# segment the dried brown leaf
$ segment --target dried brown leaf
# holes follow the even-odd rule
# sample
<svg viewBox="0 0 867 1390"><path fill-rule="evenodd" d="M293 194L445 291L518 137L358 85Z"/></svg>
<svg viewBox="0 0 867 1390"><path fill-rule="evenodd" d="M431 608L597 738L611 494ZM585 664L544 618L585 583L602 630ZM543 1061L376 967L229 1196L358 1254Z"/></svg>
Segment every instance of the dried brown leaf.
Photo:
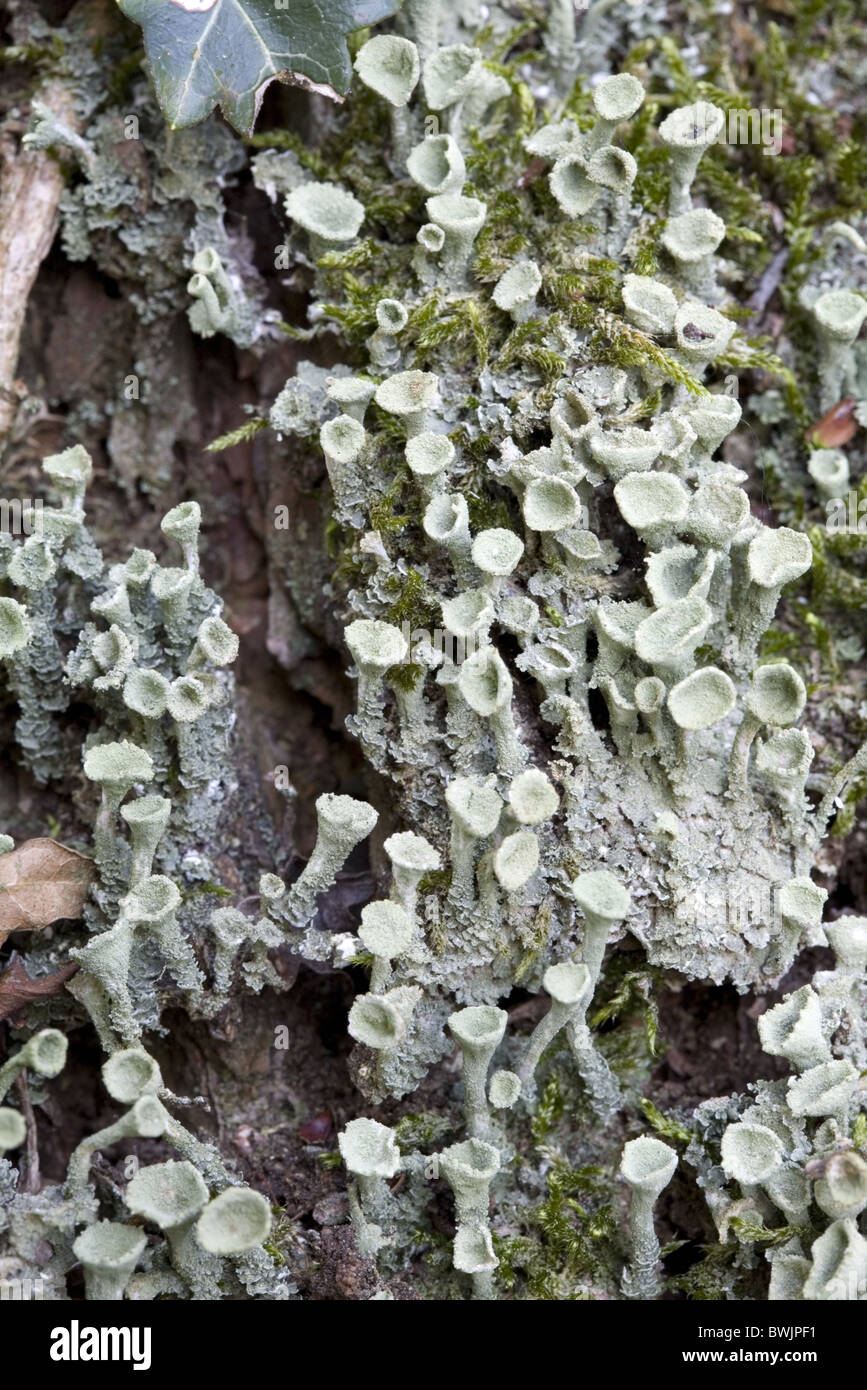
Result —
<svg viewBox="0 0 867 1390"><path fill-rule="evenodd" d="M81 916L89 887L95 874L95 866L91 859L48 838L37 838L23 843L18 848L0 856L0 946L12 932L23 930L39 930L59 919L73 919Z"/></svg>
<svg viewBox="0 0 867 1390"><path fill-rule="evenodd" d="M63 990L67 982L80 968L77 962L68 962L57 971L51 974L34 978L29 977L20 958L16 958L9 969L0 974L0 1020L10 1017L33 1001L58 994Z"/></svg>
<svg viewBox="0 0 867 1390"><path fill-rule="evenodd" d="M858 428L858 423L855 417L856 400L848 396L836 404L814 425L807 432L807 439L815 445L826 448L838 448L851 440Z"/></svg>

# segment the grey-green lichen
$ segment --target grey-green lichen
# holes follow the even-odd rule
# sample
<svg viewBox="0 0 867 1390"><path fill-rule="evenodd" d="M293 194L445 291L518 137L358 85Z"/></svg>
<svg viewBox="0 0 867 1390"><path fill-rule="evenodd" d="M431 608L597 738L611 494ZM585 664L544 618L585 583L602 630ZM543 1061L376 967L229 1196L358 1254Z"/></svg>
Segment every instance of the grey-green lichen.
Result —
<svg viewBox="0 0 867 1390"><path fill-rule="evenodd" d="M217 940L209 989L188 932L207 929L209 914L183 898L210 869L206 852L221 792L231 783L231 667L239 641L220 616L220 604L198 575L197 545L201 514L197 502L182 503L163 517L162 530L181 553L183 567L162 566L151 553L137 549L126 563L107 566L85 527L84 492L92 468L85 450L77 446L44 461L44 473L62 497L59 510L45 508L40 553L25 540L4 554L4 585L19 597L3 596L4 656L19 707L19 748L37 780L58 779L75 751L62 716L74 700L91 709L94 731L77 751L83 783L93 789L95 882L84 913L85 938L66 945L66 957L82 967L69 988L90 1019L107 1055L102 1077L112 1098L126 1108L112 1124L82 1140L71 1155L65 1185L46 1186L33 1198L10 1193L0 1204L0 1224L13 1257L28 1261L35 1243L50 1233L50 1267L57 1298L75 1261L83 1265L87 1297L96 1299L245 1296L287 1298L292 1288L261 1245L270 1230L270 1207L228 1171L215 1147L198 1138L171 1113L178 1100L164 1085L159 1068L143 1047L144 1030L159 1029L163 997L154 984L167 969L189 1012L207 1019L224 1005L232 988L234 956L249 941L254 954L244 967L247 988L280 982L256 948L278 942L261 926L240 915L228 961L223 916L213 913L210 927ZM93 1155L123 1139L160 1139L182 1158L141 1168L106 1220L88 1176ZM0 1101L22 1070L53 1078L64 1067L68 1040L57 1028L38 1031L0 1070ZM6 1153L23 1147L28 1126L17 1107L0 1106L0 1147ZM146 1245L144 1234L115 1217L142 1216L167 1234L163 1245ZM187 1183L190 1193L180 1217L168 1209Z"/></svg>
<svg viewBox="0 0 867 1390"><path fill-rule="evenodd" d="M83 1268L87 1298L97 1300L148 1300L164 1295L196 1299L244 1296L245 1292L274 1299L287 1299L292 1290L272 1264L263 1247L271 1226L271 1210L262 1195L233 1181L213 1148L201 1143L175 1119L159 1097L169 1097L157 1065L142 1048L116 1051L102 1069L105 1086L115 1101L128 1106L113 1124L81 1141L70 1157L66 1183L44 1187L36 1197L5 1195L0 1201L0 1231L4 1231L11 1261L32 1259L34 1245L40 1241L51 1257L40 1256L41 1273L54 1298L62 1298L66 1275L78 1261ZM98 1219L100 1204L88 1174L93 1155L123 1139L161 1140L184 1157L138 1167L115 1202L113 1216L139 1218L158 1230L165 1239L152 1243L141 1225L128 1225L122 1220ZM33 1036L11 1064L33 1068L42 1075L54 1076L64 1067L67 1039L54 1029ZM17 1149L25 1137L6 1134L5 1149ZM13 1175L8 1159L0 1162ZM18 1112L0 1110L1 1118Z"/></svg>
<svg viewBox="0 0 867 1390"><path fill-rule="evenodd" d="M498 1153L540 1103L536 1075L558 1037L567 1043L575 1082L598 1121L610 1120L624 1096L592 1033L606 947L629 932L652 965L695 978L764 989L778 982L802 948L827 943L812 865L840 797L861 772L861 753L807 797L812 748L801 721L807 693L797 665L761 654L784 589L809 571L813 548L801 529L768 526L751 513L744 472L717 452L742 418L726 373L754 351L738 327L726 218L693 196L703 158L724 129L726 109L702 98L673 105L658 128L653 177L667 178L667 206L652 257L647 252L645 149L628 138L647 93L631 72L604 78L568 119L538 124L513 68L494 101L484 102L485 40L419 50L420 88L400 104L403 149L389 173L406 206L365 219L368 170L286 167L288 232L300 263L313 263L310 332L340 331L351 351L324 393L309 375L290 382L271 413L276 430L318 440L354 567L354 585L340 596L358 703L348 725L372 767L396 788L392 824L446 867L447 879L419 893L397 927L385 909L404 900L396 875L373 905L389 929L387 957L366 925L360 936L373 957L370 993L357 997L349 1016L356 1084L373 1101L410 1094L449 1047L445 1024L461 1049L466 1134L457 1164L481 1171L509 1203ZM654 1189L655 1140L628 1145L622 1173L633 1190L632 1257L622 1287L629 1296L655 1296L657 1247L647 1198ZM824 396L852 385L863 300L842 292L817 308ZM453 1266L473 1276L476 1296L489 1297L496 1256L485 1225L465 1221L445 1150L440 1156L459 1208ZM549 995L549 1006L528 1042L511 1035L499 1005L517 985ZM410 567L439 623L415 627L392 618ZM536 818L517 815L522 779L537 776L552 792ZM497 502L499 526L471 516L469 493ZM298 949L327 954L323 932L307 932ZM447 133L429 133L424 110L442 112ZM517 178L531 155L544 167L529 183ZM348 415L348 377L366 386ZM365 1246L371 1254L390 1242L387 1228ZM345 959L346 942L332 937L332 960ZM498 1085L488 1097L488 1069L500 1064Z"/></svg>

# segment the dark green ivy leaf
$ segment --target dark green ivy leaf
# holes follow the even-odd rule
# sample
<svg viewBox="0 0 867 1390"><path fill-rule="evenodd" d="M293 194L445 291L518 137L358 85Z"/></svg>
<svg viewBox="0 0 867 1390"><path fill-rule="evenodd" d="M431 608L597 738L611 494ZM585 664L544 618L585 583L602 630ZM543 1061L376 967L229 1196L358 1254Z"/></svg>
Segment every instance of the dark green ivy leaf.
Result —
<svg viewBox="0 0 867 1390"><path fill-rule="evenodd" d="M282 0L233 0L118 0L123 13L140 25L160 107L172 128L186 127L204 119L218 103L229 122L242 134L251 134L266 85L275 78L317 88L338 100L350 88L351 66L346 34L380 21L395 11L400 0Z"/></svg>

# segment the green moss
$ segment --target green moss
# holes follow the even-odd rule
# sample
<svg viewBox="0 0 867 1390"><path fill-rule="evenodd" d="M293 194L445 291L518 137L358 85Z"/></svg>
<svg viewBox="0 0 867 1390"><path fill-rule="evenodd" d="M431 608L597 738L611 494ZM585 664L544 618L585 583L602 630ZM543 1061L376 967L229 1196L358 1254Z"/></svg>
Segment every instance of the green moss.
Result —
<svg viewBox="0 0 867 1390"><path fill-rule="evenodd" d="M863 191L867 183L867 145L853 140L843 140L837 148L833 160L833 169L840 201L843 206L858 210L863 206Z"/></svg>
<svg viewBox="0 0 867 1390"><path fill-rule="evenodd" d="M703 193L708 203L726 223L726 237L732 239L732 229L740 225L767 242L772 230L770 210L762 197L758 174L748 173L741 168L732 169L729 152L713 148L702 161L696 180L696 190ZM749 264L755 266L759 263L752 257Z"/></svg>
<svg viewBox="0 0 867 1390"><path fill-rule="evenodd" d="M654 1130L666 1139L686 1144L692 1141L694 1137L693 1133L677 1118L669 1114L665 1114L658 1109L648 1097L642 1097L640 1101L641 1108L646 1118Z"/></svg>
<svg viewBox="0 0 867 1390"><path fill-rule="evenodd" d="M354 967L362 968L369 971L373 966L375 958L372 953L361 948L350 958L348 964Z"/></svg>
<svg viewBox="0 0 867 1390"><path fill-rule="evenodd" d="M708 394L707 390L695 376L647 335L641 332L616 314L595 305L572 291L568 277L559 277L558 289L568 303L568 314L574 324L587 330L590 334L588 353L592 360L628 369L635 366L655 367L670 380L685 387L691 394L703 396Z"/></svg>
<svg viewBox="0 0 867 1390"><path fill-rule="evenodd" d="M269 424L266 418L258 417L253 417L235 429L217 438L205 446L205 452L219 452L235 447L252 439Z"/></svg>
<svg viewBox="0 0 867 1390"><path fill-rule="evenodd" d="M326 252L317 260L317 265L324 270L335 270L348 271L370 267L373 262L378 260L381 250L377 242L368 237L343 250L334 250Z"/></svg>
<svg viewBox="0 0 867 1390"><path fill-rule="evenodd" d="M127 98L134 80L141 71L146 56L143 48L138 48L112 65L108 86L109 97L112 103L121 103ZM62 52L62 42L60 46L57 56Z"/></svg>
<svg viewBox="0 0 867 1390"><path fill-rule="evenodd" d="M735 1241L727 1244L714 1243L701 1246L702 1259L693 1264L687 1272L668 1279L668 1289L686 1294L688 1299L695 1301L720 1301L732 1298L753 1298L757 1296L755 1289L747 1291L745 1273L734 1266L741 1250Z"/></svg>
<svg viewBox="0 0 867 1390"><path fill-rule="evenodd" d="M758 1244L769 1247L783 1244L792 1239L801 1239L810 1243L816 1237L811 1227L786 1226L766 1228L761 1218L756 1220L743 1216L732 1216L729 1223L739 1242L746 1244Z"/></svg>
<svg viewBox="0 0 867 1390"><path fill-rule="evenodd" d="M440 613L437 599L418 570L410 567L400 591L387 611L386 620L397 627L406 624L411 628L428 630L440 620Z"/></svg>
<svg viewBox="0 0 867 1390"><path fill-rule="evenodd" d="M454 430L450 431L448 437L455 446L459 450L475 464L479 466L484 466L494 450L495 446L492 436L483 431L472 434L466 424L460 424Z"/></svg>
<svg viewBox="0 0 867 1390"><path fill-rule="evenodd" d="M246 143L253 148L283 151L290 151L295 154L303 167L310 171L318 180L335 182L339 180L339 172L321 154L316 148L309 145L296 132L285 129L274 129L265 132L254 134L248 137Z"/></svg>
<svg viewBox="0 0 867 1390"><path fill-rule="evenodd" d="M381 497L371 503L369 509L370 526L384 536L401 532L411 519L409 514L395 512L395 508L409 480L408 470L403 466Z"/></svg>
<svg viewBox="0 0 867 1390"><path fill-rule="evenodd" d="M648 969L636 971L618 968L606 970L606 987L602 993L603 1001L587 1019L591 1027L596 1028L614 1019L620 1019L624 1026L601 1036L600 1044L617 1070L626 1065L630 1071L636 1064L640 1065L643 1056L655 1057L658 1049L658 1015L652 987L659 974ZM640 1031L631 1026L635 1018L641 1021Z"/></svg>
<svg viewBox="0 0 867 1390"><path fill-rule="evenodd" d="M693 75L678 43L666 34L659 39L659 49L666 62L669 84L677 99L677 105L692 103L698 98L698 81Z"/></svg>
<svg viewBox="0 0 867 1390"><path fill-rule="evenodd" d="M646 233L637 240L633 256L633 264L635 273L651 277L656 275L659 268L658 250L659 240L658 231L651 231Z"/></svg>
<svg viewBox="0 0 867 1390"><path fill-rule="evenodd" d="M601 1200L609 1191L608 1180L600 1167L588 1166L574 1169L559 1158L547 1174L547 1197L529 1212L528 1234L504 1240L495 1239L495 1250L501 1262L496 1275L498 1285L506 1291L512 1291L525 1281L529 1297L547 1301L558 1301L591 1298L593 1281L606 1281L611 1275L617 1222L612 1204Z"/></svg>
<svg viewBox="0 0 867 1390"><path fill-rule="evenodd" d="M60 33L54 33L40 42L36 42L0 47L0 61L11 65L16 64L51 70L55 68L65 52L65 45L63 37Z"/></svg>
<svg viewBox="0 0 867 1390"><path fill-rule="evenodd" d="M453 1126L447 1117L432 1111L423 1111L406 1114L393 1126L396 1142L402 1152L432 1148L442 1143L452 1131Z"/></svg>
<svg viewBox="0 0 867 1390"><path fill-rule="evenodd" d="M762 340L753 341L741 339L735 336L726 351L716 358L714 365L721 369L730 368L735 371L760 370L765 371L776 377L782 383L787 403L795 419L802 425L808 423L809 413L803 392L793 370L785 364L778 355L770 351Z"/></svg>
<svg viewBox="0 0 867 1390"><path fill-rule="evenodd" d="M390 282L382 273L381 265L377 278L369 284L348 270L343 270L338 277L344 298L342 303L333 302L320 304L319 311L323 318L340 324L342 332L350 344L359 345L376 330L376 306L383 297L400 298L400 286L395 282Z"/></svg>
<svg viewBox="0 0 867 1390"><path fill-rule="evenodd" d="M858 572L867 557L867 536L855 533L829 533L823 526L813 526L809 531L813 552L813 564L808 574L811 604L830 615L839 615L840 611L862 614L867 606L867 577Z"/></svg>
<svg viewBox="0 0 867 1390"><path fill-rule="evenodd" d="M411 693L427 669L419 663L405 663L400 665L390 667L385 674L385 681L396 689L407 694Z"/></svg>

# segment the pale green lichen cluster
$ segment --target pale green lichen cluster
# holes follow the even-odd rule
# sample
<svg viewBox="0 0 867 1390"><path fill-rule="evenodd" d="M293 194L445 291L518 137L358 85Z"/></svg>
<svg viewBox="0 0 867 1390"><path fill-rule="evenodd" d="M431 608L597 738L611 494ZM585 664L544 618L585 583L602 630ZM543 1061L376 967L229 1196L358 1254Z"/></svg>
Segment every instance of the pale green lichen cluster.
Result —
<svg viewBox="0 0 867 1390"><path fill-rule="evenodd" d="M239 914L241 934L227 909L210 914L215 946L212 987L207 990L188 929L203 927L201 910L187 911L175 877L185 881L193 848L201 843L198 875L207 867L203 852L216 818L218 795L232 775L229 746L232 687L228 669L237 654L239 640L219 615L220 605L199 577L197 544L201 515L197 502L181 503L162 518L163 534L179 549L182 566L164 566L148 551L136 550L125 564L107 566L85 527L84 494L92 467L87 453L79 446L44 461L44 472L62 499L59 509L44 508L42 533L5 549L4 582L15 595L2 598L3 658L19 706L18 741L38 780L59 779L70 754L71 729L61 719L73 701L90 706L95 726L79 753L84 780L98 790L93 837L96 880L83 917L91 934L64 954L82 967L68 988L89 1016L107 1055L102 1078L112 1099L128 1107L113 1124L85 1138L71 1154L65 1186L45 1186L36 1197L10 1193L0 1203L0 1223L14 1258L28 1261L37 1242L48 1240L57 1297L73 1264L82 1263L88 1298L222 1297L225 1291L280 1299L292 1292L262 1247L272 1217L265 1197L237 1184L214 1146L200 1140L175 1118L158 1065L141 1046L145 1028L160 1028L162 998L154 983L167 969L191 1014L209 1018L225 1004L232 984L231 961L244 941L254 943L244 982L254 990L278 979L266 959L261 930ZM122 1198L128 1214L144 1218L165 1233L166 1243L154 1245L141 1228L104 1218L88 1175L92 1156L124 1139L161 1139L182 1158L141 1168ZM67 1039L50 1027L37 1033L0 1069L0 1101L21 1071L54 1078L65 1066ZM19 1150L27 1138L24 1115L11 1105L0 1108L0 1149ZM227 928L234 928L234 950L226 956Z"/></svg>
<svg viewBox="0 0 867 1390"><path fill-rule="evenodd" d="M97 797L92 845L98 876L84 914L91 937L68 953L84 967L69 988L88 1010L106 1050L139 1042L144 1028L160 1026L160 1002L153 983L167 967L190 1013L210 1017L225 1005L232 982L232 964L246 942L243 978L251 990L280 982L266 954L281 938L266 918L256 924L231 909L207 910L197 889L212 877L212 842L222 800L234 780L230 743L234 719L231 668L239 640L220 615L221 604L200 578L197 549L201 515L198 502L183 502L165 514L160 527L182 564L164 566L151 551L136 549L125 563L107 566L86 529L83 498L91 467L86 451L77 446L44 462L44 471L63 498L60 509L43 509L44 532L7 549L3 563L8 586L18 597L4 597L5 663L19 707L18 742L37 780L60 779L74 759ZM94 727L82 747L72 744L76 726L61 719L73 702L91 707ZM213 987L208 991L188 933L192 928L199 939L213 937Z"/></svg>
<svg viewBox="0 0 867 1390"><path fill-rule="evenodd" d="M62 779L75 752L65 714L76 701L91 705L100 717L99 731L85 749L84 774L101 787L102 804L97 823L97 858L106 887L127 874L131 850L116 835L116 812L133 785L161 792L174 788L175 821L191 838L204 838L214 823L216 787L226 775L231 690L224 672L236 655L237 639L220 619L220 604L198 573L197 542L201 513L197 502L182 503L164 516L161 529L183 563L161 565L150 550L135 549L125 563L108 565L87 530L83 501L92 463L81 445L45 460L42 469L61 499L59 508L42 507L42 528L18 544L6 533L1 564L4 582L2 656L19 710L15 739L38 783ZM96 751L102 743L118 747L113 755ZM138 839L149 834L141 821Z"/></svg>
<svg viewBox="0 0 867 1390"><path fill-rule="evenodd" d="M494 278L479 253L489 210L478 184L468 190L468 103L479 140L502 131L504 90L487 100L482 53L463 43L418 56L373 42L356 60L359 79L381 95L388 64L401 60L401 142L392 155L417 193L418 245L399 297L381 299L365 359L336 369L306 408L324 413L319 435L335 503L356 567L344 634L357 682L356 713L348 722L370 764L398 789L387 894L364 910L360 939L372 959L371 989L351 1006L348 1031L360 1044L353 1075L372 1101L410 1093L449 1048L445 1025L461 1048L466 1140L437 1156L458 1201L454 1268L474 1275L477 1296L490 1297L496 1260L487 1223L488 1185L503 1193L514 1120L537 1104L536 1070L561 1035L597 1119L610 1122L624 1096L586 1021L610 942L630 932L652 963L692 977L764 987L781 977L803 946L824 944L823 891L810 882L811 865L841 791L862 767L857 754L814 807L804 794L814 750L804 729L805 681L792 664L758 657L784 588L810 569L811 543L800 531L766 526L751 514L743 472L717 453L742 416L715 363L738 346L720 251L728 228L712 207L693 205L691 189L702 155L718 136L725 113L706 101L672 110L657 131L669 157L670 203L652 275L635 266L643 213L631 197L639 166L620 141L646 96L634 75L608 77L593 90L591 121L550 123L524 137L524 151L547 164L545 229L526 216L519 255L500 253ZM299 253L316 265L312 325L364 229L365 206L345 186L297 177L285 203ZM675 1155L654 1139L628 1143L622 1172L632 1190L632 1258L622 1287L629 1296L652 1297L658 1288L651 1204L672 1174ZM507 350L519 332L563 363L545 379L507 369L504 349L473 369L456 362L448 337L423 355L409 330L433 300L440 317L473 319ZM571 321L557 313L562 278L604 256L618 275L619 303ZM387 1212L399 1230L401 1197L386 1199L382 1173L352 1210L362 1247L372 1255L388 1244ZM513 1033L500 1003L517 983L550 996L550 1007L528 1040ZM434 621L419 631L390 620L410 567ZM299 386L290 383L270 416L280 432L313 433L298 417ZM399 478L405 517L394 535L374 526L375 506ZM352 945L309 926L297 949L340 963ZM497 499L503 525L474 524L466 496L472 487ZM485 1174L472 1218L450 1172ZM633 364L592 360L605 338L637 348ZM393 841L420 872L408 896ZM422 134L424 110L440 112L447 133ZM310 889L323 889L318 841ZM353 1169L352 1126L340 1148ZM277 911L293 921L293 888ZM507 1067L487 1082L497 1051ZM361 834L365 808L359 803L351 816ZM485 440L481 473L473 443Z"/></svg>
<svg viewBox="0 0 867 1390"><path fill-rule="evenodd" d="M264 1196L232 1181L214 1148L202 1143L174 1118L160 1097L175 1100L164 1086L158 1065L142 1048L114 1051L102 1069L103 1082L112 1099L128 1107L113 1124L81 1141L70 1157L65 1185L47 1185L36 1195L0 1195L0 1230L5 1234L9 1263L34 1261L35 1248L42 1244L36 1263L57 1298L71 1268L82 1265L86 1298L99 1301L150 1300L163 1296L198 1299L251 1295L285 1300L292 1289L278 1274L263 1246L271 1227L271 1210ZM137 1218L139 1225L99 1217L100 1204L89 1176L91 1160L100 1150L129 1139L161 1140L184 1157L135 1168L113 1215ZM35 1035L0 1071L0 1099L15 1072L27 1068L49 1078L58 1075L66 1061L66 1037L49 1028ZM0 1108L0 1147L8 1151L22 1146L25 1127L17 1110ZM0 1179L15 1174L7 1160L0 1158ZM157 1230L164 1239L154 1239L142 1223Z"/></svg>
<svg viewBox="0 0 867 1390"><path fill-rule="evenodd" d="M836 959L834 969L817 972L810 983L789 994L759 1018L759 1034L764 1051L789 1063L792 1073L785 1081L761 1082L729 1108L719 1141L720 1163L710 1164L703 1146L694 1141L685 1156L696 1163L721 1240L732 1226L746 1226L752 1240L762 1241L762 1231L776 1229L781 1234L765 1255L771 1266L769 1298L787 1300L863 1300L867 1274L867 1243L857 1223L867 1204L867 1164L859 1150L863 1145L860 1079L865 1061L861 994L867 959L867 923L863 917L846 916L825 928ZM716 1116L723 1109L717 1101L698 1108Z"/></svg>

